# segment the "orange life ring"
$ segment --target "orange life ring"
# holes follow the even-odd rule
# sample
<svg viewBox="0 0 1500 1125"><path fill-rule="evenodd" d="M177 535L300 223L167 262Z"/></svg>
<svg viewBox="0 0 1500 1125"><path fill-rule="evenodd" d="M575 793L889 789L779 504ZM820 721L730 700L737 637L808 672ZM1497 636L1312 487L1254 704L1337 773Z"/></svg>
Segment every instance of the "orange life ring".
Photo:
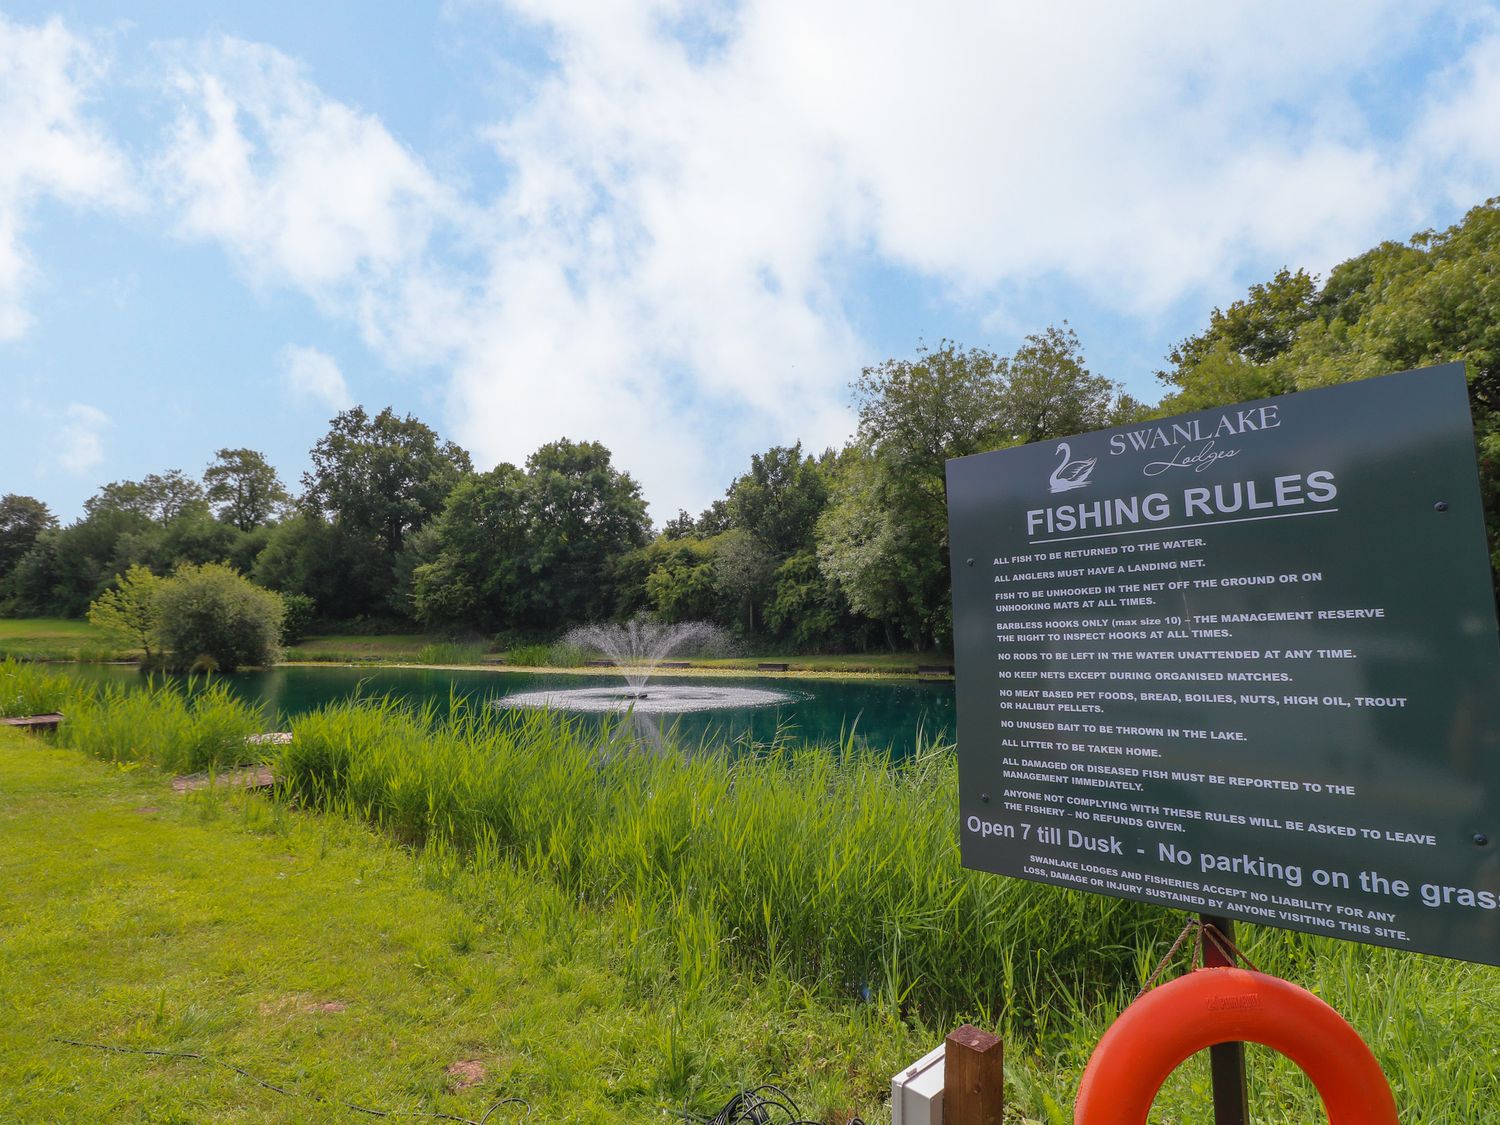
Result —
<svg viewBox="0 0 1500 1125"><path fill-rule="evenodd" d="M1193 1053L1220 1043L1244 1041L1266 1045L1289 1057L1308 1075L1320 1094L1331 1125L1398 1125L1396 1107L1388 1082L1368 1046L1342 1016L1312 993L1287 981L1255 971L1220 967L1200 969L1153 989L1129 1006L1100 1040L1086 1068L1075 1107L1075 1125L1145 1125L1152 1104L1165 1078Z"/></svg>

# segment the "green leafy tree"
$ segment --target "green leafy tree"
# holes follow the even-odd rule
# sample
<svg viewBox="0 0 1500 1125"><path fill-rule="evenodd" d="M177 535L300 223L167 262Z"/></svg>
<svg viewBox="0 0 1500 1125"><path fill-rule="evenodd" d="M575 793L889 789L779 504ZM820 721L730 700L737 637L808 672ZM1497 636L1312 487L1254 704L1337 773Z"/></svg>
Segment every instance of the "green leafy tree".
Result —
<svg viewBox="0 0 1500 1125"><path fill-rule="evenodd" d="M228 672L241 667L271 664L277 659L285 607L279 595L254 584L226 565L211 563L199 566L183 565L161 583L156 599L160 640L177 668L206 667Z"/></svg>
<svg viewBox="0 0 1500 1125"><path fill-rule="evenodd" d="M537 629L600 619L610 611L616 598L610 582L614 558L645 545L650 536L650 524L638 482L613 466L609 450L600 443L561 440L543 446L527 459L529 529L526 585L531 604L521 624Z"/></svg>
<svg viewBox="0 0 1500 1125"><path fill-rule="evenodd" d="M1252 364L1261 364L1287 351L1299 328L1317 316L1320 295L1316 279L1302 270L1293 272L1284 267L1267 283L1252 285L1246 297L1231 304L1228 310L1213 308L1208 329L1183 341L1170 351L1168 358L1174 366L1171 371L1157 373L1165 381L1181 387L1184 375L1204 361L1215 349L1230 353Z"/></svg>
<svg viewBox="0 0 1500 1125"><path fill-rule="evenodd" d="M331 521L393 558L401 549L407 535L437 515L454 486L473 469L468 453L456 444L440 440L435 431L412 416L400 417L389 407L372 417L361 407L355 407L334 417L328 432L311 451L312 468L303 475L304 501L324 514Z"/></svg>
<svg viewBox="0 0 1500 1125"><path fill-rule="evenodd" d="M466 479L451 492L444 510L432 527L435 558L414 567L411 585L414 614L429 625L466 623L488 631L515 624L529 609L525 567L530 549L529 483L523 471L504 463L493 470Z"/></svg>
<svg viewBox="0 0 1500 1125"><path fill-rule="evenodd" d="M23 557L34 545L41 533L57 529L57 522L45 503L34 498L11 493L0 497L0 580L11 573Z"/></svg>
<svg viewBox="0 0 1500 1125"><path fill-rule="evenodd" d="M1215 310L1208 330L1173 351L1174 371L1163 376L1175 389L1157 408L1164 414L1228 404L1267 395L1341 383L1399 370L1457 361L1465 363L1478 452L1478 465L1493 560L1500 569L1500 198L1471 209L1461 222L1441 232L1423 231L1404 244L1388 241L1334 268L1320 291L1307 275L1281 272L1268 284L1256 286L1226 314Z"/></svg>
<svg viewBox="0 0 1500 1125"><path fill-rule="evenodd" d="M668 539L663 537L648 545L641 553L646 574L644 585L649 606L658 617L672 623L697 620L718 620L720 616L720 596L716 578L712 541L691 537Z"/></svg>
<svg viewBox="0 0 1500 1125"><path fill-rule="evenodd" d="M813 457L803 455L801 442L789 447L778 446L752 456L750 470L731 484L726 499L731 525L749 533L778 560L812 546L815 523L827 502L828 488L822 468Z"/></svg>
<svg viewBox="0 0 1500 1125"><path fill-rule="evenodd" d="M107 484L85 503L85 512L91 515L112 511L137 515L147 522L163 524L193 510L204 511L207 504L202 486L180 470L171 470L161 474L151 474L139 481L124 481Z"/></svg>
<svg viewBox="0 0 1500 1125"><path fill-rule="evenodd" d="M1121 391L1117 383L1087 370L1077 335L1065 322L1061 328L1054 326L1027 338L1005 365L1004 387L1000 397L1000 428L1013 441L1025 443L1054 439L1131 421L1145 413L1141 404Z"/></svg>
<svg viewBox="0 0 1500 1125"><path fill-rule="evenodd" d="M136 565L129 568L123 576L117 576L114 587L101 594L89 607L88 618L89 622L107 632L117 643L143 649L147 665L153 661L152 645L156 643L160 625L158 602L163 580L143 566Z"/></svg>
<svg viewBox="0 0 1500 1125"><path fill-rule="evenodd" d="M816 553L810 550L790 556L778 567L773 577L773 592L764 609L764 622L776 636L800 651L841 650L857 646L868 640L871 622L855 618L839 587L821 570Z"/></svg>
<svg viewBox="0 0 1500 1125"><path fill-rule="evenodd" d="M204 472L203 480L207 498L218 518L246 533L270 522L277 510L288 501L288 495L275 470L258 451L247 449L226 449L218 450L213 461Z"/></svg>
<svg viewBox="0 0 1500 1125"><path fill-rule="evenodd" d="M384 560L361 541L325 520L320 513L302 511L285 520L271 530L252 570L255 582L284 594L300 593L312 598L322 615L334 620L347 620L369 611L368 591L385 576L380 570Z"/></svg>
<svg viewBox="0 0 1500 1125"><path fill-rule="evenodd" d="M769 594L776 561L770 550L753 534L743 529L734 529L717 537L711 542L714 583L719 592L732 605L735 623L742 624L746 634L754 633L756 626L756 611Z"/></svg>
<svg viewBox="0 0 1500 1125"><path fill-rule="evenodd" d="M819 566L847 599L854 612L879 622L889 648L897 648L903 642L921 650L944 642L951 631L951 610L948 604L946 517L941 492L933 482L898 476L872 451L855 449L846 455L834 480L832 500L817 525Z"/></svg>
<svg viewBox="0 0 1500 1125"><path fill-rule="evenodd" d="M372 417L360 406L337 415L311 452L312 468L302 476L304 510L322 515L336 532L325 541L341 564L348 564L341 594L332 600L308 590L325 612L343 617L385 613L410 614L410 603L400 601L398 566L407 537L437 516L451 490L473 470L468 454L454 443L441 440L434 430L410 415L401 417L388 407Z"/></svg>

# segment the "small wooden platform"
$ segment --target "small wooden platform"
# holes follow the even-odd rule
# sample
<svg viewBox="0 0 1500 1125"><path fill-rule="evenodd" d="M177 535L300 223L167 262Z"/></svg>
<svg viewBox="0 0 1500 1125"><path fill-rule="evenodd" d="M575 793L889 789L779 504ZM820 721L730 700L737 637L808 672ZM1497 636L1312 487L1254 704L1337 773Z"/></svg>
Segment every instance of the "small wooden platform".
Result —
<svg viewBox="0 0 1500 1125"><path fill-rule="evenodd" d="M685 661L662 661L657 666L658 668L671 669L681 669L692 668L692 663Z"/></svg>
<svg viewBox="0 0 1500 1125"><path fill-rule="evenodd" d="M762 662L757 665L759 671L787 672L789 668L789 663L771 662Z"/></svg>
<svg viewBox="0 0 1500 1125"><path fill-rule="evenodd" d="M273 787L276 780L270 767L262 765L230 769L211 774L207 771L175 777L172 781L172 790L182 793L204 790L213 787L225 787L245 789L258 789Z"/></svg>
<svg viewBox="0 0 1500 1125"><path fill-rule="evenodd" d="M294 740L291 732L267 732L247 736L245 740L247 744L268 745L288 745Z"/></svg>
<svg viewBox="0 0 1500 1125"><path fill-rule="evenodd" d="M0 725L36 732L55 732L64 716L58 712L40 715L6 718L0 719Z"/></svg>
<svg viewBox="0 0 1500 1125"><path fill-rule="evenodd" d="M918 665L917 670L917 676L952 676L956 673L953 665Z"/></svg>
<svg viewBox="0 0 1500 1125"><path fill-rule="evenodd" d="M585 666L590 667L617 667L617 662L613 660L603 659L592 659L585 661Z"/></svg>

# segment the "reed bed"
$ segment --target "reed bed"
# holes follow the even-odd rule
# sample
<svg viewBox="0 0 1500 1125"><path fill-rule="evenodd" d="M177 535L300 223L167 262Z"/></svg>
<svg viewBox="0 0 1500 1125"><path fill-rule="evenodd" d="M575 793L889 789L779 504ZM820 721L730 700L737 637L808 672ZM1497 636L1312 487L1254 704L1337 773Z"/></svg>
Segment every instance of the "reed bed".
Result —
<svg viewBox="0 0 1500 1125"><path fill-rule="evenodd" d="M140 762L175 773L197 772L243 764L265 757L263 749L246 741L248 736L265 729L261 711L237 698L223 683L193 682L184 689L154 681L141 687L107 686L95 691L75 684L66 707L66 717L59 729L59 742L113 762Z"/></svg>
<svg viewBox="0 0 1500 1125"><path fill-rule="evenodd" d="M52 713L62 711L75 693L75 682L66 675L48 672L36 665L5 656L0 662L0 717L20 717Z"/></svg>
<svg viewBox="0 0 1500 1125"><path fill-rule="evenodd" d="M352 810L412 845L446 844L461 850L501 855L549 878L584 900L627 903L642 932L664 933L677 943L684 983L712 976L717 965L775 971L886 1002L894 1009L935 1013L987 1011L1040 1032L1064 995L1070 1008L1137 979L1137 964L1171 927L1160 911L1014 880L997 879L961 869L953 823L954 759L949 747L930 746L903 763L859 745L852 736L837 747L791 747L734 757L717 750L672 744L648 751L623 740L618 729L596 730L541 711L507 715L457 704L447 722L389 702L351 701L296 720L293 743L279 750L278 775L303 803Z"/></svg>

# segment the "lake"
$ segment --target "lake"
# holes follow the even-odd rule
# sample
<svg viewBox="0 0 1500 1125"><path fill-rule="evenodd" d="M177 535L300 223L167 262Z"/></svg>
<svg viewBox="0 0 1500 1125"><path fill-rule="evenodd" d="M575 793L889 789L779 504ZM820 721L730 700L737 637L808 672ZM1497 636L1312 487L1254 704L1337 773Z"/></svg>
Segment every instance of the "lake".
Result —
<svg viewBox="0 0 1500 1125"><path fill-rule="evenodd" d="M904 755L919 739L954 736L954 692L951 680L877 679L803 679L760 676L728 677L670 676L651 682L676 687L745 687L780 692L786 699L772 705L698 711L678 715L636 716L636 724L646 729L675 728L681 741L691 746L703 742L768 743L780 733L799 740L822 743L835 741L850 727L872 745ZM417 705L432 704L444 715L454 697L504 706L507 696L582 688L622 687L620 676L590 676L542 672L297 665L218 677L241 697L262 707L269 716L293 717L359 693L370 697L391 696ZM132 686L146 682L134 666L72 665L69 670L82 679ZM583 715L584 721L601 721L598 715Z"/></svg>

